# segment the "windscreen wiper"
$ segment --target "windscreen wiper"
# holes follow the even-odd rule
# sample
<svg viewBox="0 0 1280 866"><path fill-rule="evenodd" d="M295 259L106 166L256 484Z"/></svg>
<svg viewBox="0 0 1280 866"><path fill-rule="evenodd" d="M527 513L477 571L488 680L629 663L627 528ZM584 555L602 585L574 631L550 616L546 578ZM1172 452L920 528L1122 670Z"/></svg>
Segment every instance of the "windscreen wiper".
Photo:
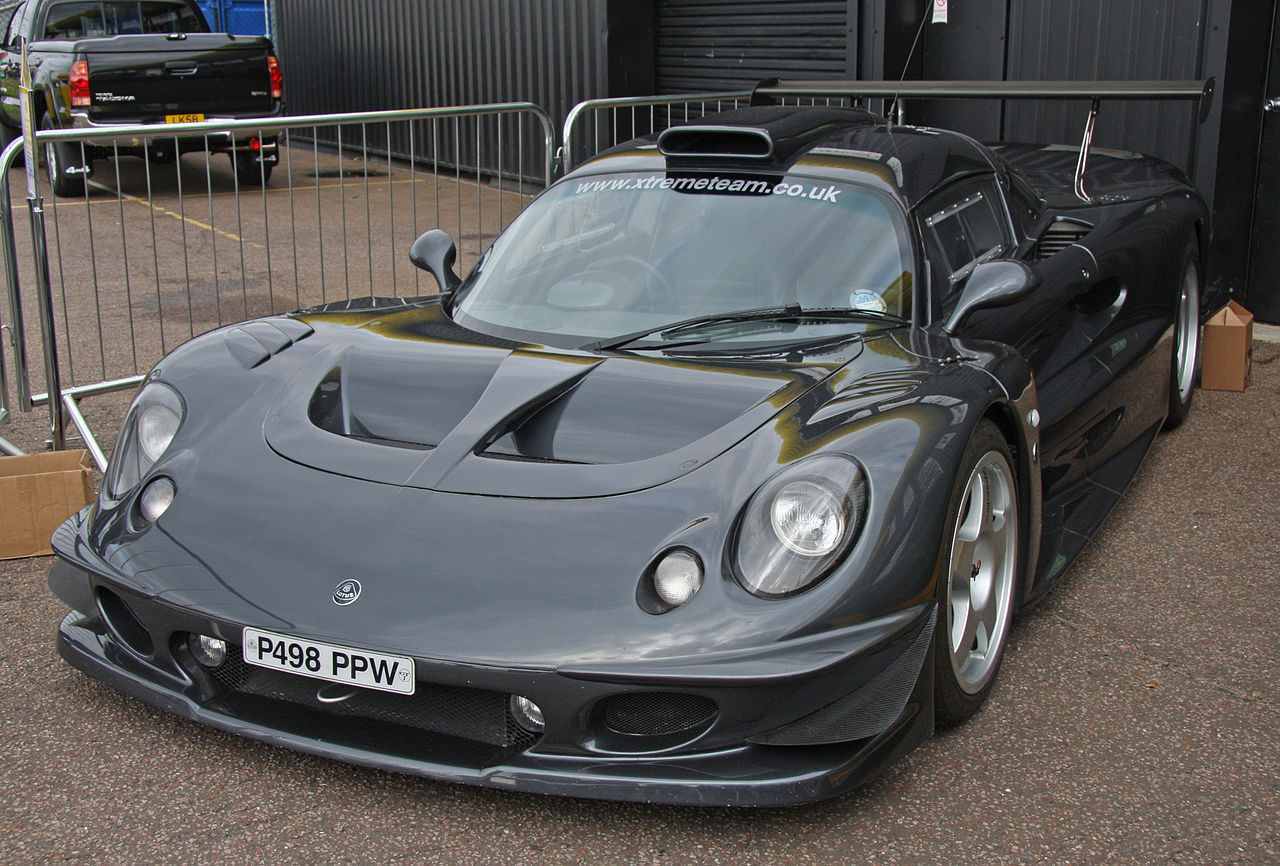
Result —
<svg viewBox="0 0 1280 866"><path fill-rule="evenodd" d="M754 321L771 321L806 320L811 321L834 320L870 322L888 322L894 324L908 324L907 319L891 314L877 311L834 307L830 308L804 308L796 303L782 306L755 308L696 317L595 342L582 347L589 351L605 351L617 349L655 334L667 341L673 337L716 327Z"/></svg>

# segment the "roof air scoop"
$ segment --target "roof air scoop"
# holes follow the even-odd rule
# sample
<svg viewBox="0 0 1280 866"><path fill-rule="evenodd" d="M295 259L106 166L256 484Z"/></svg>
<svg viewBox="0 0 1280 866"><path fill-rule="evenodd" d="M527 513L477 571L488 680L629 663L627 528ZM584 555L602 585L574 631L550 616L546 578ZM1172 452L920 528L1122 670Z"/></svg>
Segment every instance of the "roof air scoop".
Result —
<svg viewBox="0 0 1280 866"><path fill-rule="evenodd" d="M658 149L664 156L695 157L747 158L767 160L774 156L774 142L768 131L758 128L708 125L704 126L680 126L667 129L658 138Z"/></svg>

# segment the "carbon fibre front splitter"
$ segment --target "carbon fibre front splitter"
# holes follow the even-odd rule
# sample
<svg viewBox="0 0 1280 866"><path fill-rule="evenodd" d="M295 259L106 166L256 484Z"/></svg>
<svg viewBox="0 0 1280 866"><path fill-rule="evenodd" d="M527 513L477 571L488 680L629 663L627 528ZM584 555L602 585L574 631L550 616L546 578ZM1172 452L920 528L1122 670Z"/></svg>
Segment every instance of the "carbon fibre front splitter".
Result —
<svg viewBox="0 0 1280 866"><path fill-rule="evenodd" d="M252 739L350 763L451 782L533 793L666 804L718 806L781 806L809 802L840 794L865 782L930 735L933 730L931 680L924 676L896 722L876 737L847 744L795 747L745 745L720 751L666 756L609 757L548 755L537 752L536 746L487 764L463 764L386 754L373 749L328 742L228 714L200 703L180 691L181 685L115 646L96 619L72 611L61 623L57 642L60 655L75 668L116 689L171 713Z"/></svg>

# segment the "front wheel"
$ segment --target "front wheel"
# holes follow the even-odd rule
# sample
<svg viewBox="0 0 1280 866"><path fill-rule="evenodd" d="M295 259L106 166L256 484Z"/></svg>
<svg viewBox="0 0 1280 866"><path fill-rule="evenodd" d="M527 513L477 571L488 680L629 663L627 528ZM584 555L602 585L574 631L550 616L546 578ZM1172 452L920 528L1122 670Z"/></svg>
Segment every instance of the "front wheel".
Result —
<svg viewBox="0 0 1280 866"><path fill-rule="evenodd" d="M1010 448L998 428L986 419L976 429L967 446L951 496L948 528L949 554L942 562L938 580L938 613L935 640L935 719L939 726L955 725L972 715L984 701L995 680L1010 629L1014 596L1021 570L1019 493Z"/></svg>
<svg viewBox="0 0 1280 866"><path fill-rule="evenodd" d="M1194 240L1189 243L1185 252L1174 324L1174 342L1169 391L1169 409L1164 429L1172 429L1180 425L1189 414L1200 368L1201 356L1201 342L1200 299L1201 287L1198 246Z"/></svg>

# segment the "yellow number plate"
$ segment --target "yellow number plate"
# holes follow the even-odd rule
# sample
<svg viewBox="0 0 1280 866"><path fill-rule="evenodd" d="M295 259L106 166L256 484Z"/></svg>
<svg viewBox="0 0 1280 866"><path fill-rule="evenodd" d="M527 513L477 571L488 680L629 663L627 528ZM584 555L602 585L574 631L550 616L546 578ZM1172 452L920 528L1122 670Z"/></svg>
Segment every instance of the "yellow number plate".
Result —
<svg viewBox="0 0 1280 866"><path fill-rule="evenodd" d="M182 123L201 122L205 120L205 116L201 113L194 113L192 114L174 114L165 116L165 123L173 124L174 123Z"/></svg>

